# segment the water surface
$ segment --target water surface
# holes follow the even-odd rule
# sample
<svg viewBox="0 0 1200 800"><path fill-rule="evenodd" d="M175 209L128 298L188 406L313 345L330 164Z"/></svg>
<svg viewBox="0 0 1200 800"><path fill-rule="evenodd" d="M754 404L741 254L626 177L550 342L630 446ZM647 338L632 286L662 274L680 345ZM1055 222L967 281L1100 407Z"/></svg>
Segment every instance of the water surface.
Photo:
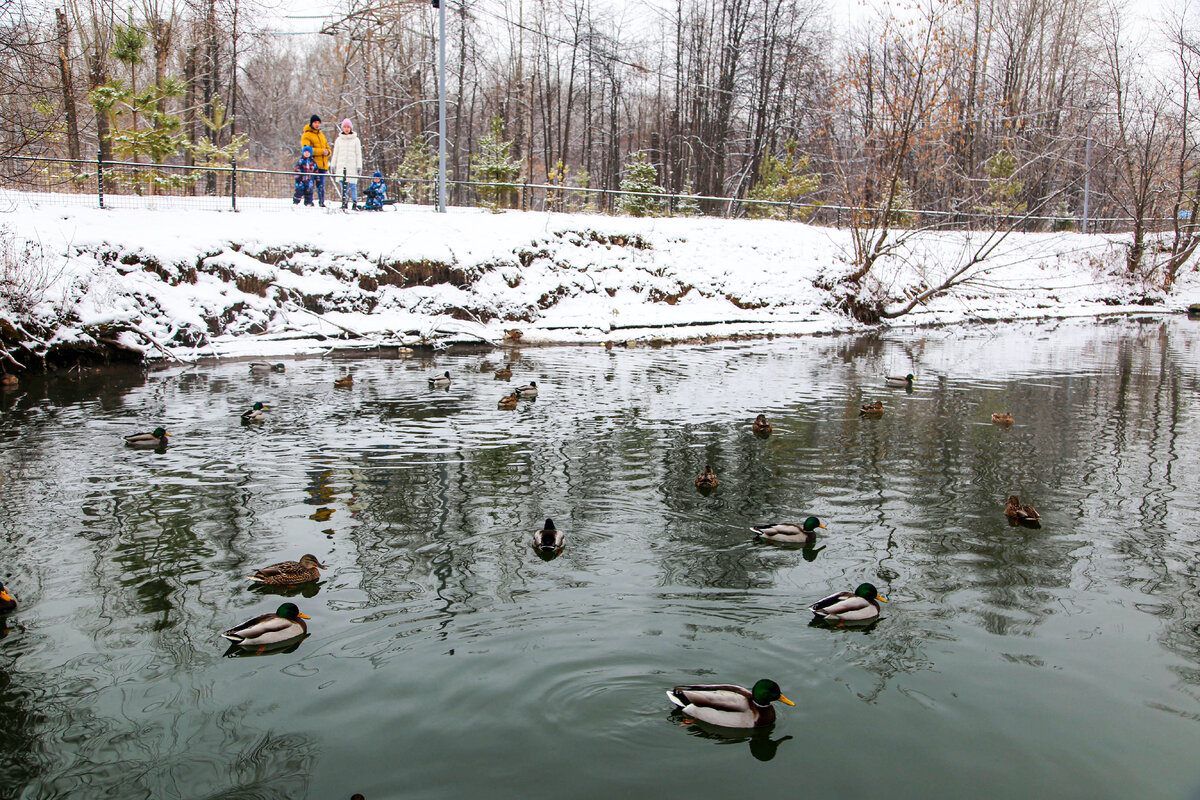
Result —
<svg viewBox="0 0 1200 800"><path fill-rule="evenodd" d="M1120 798L1181 797L1200 783L1200 574L1197 404L1200 344L1195 322L1148 319L969 328L649 349L527 348L512 351L513 384L492 379L508 353L440 353L432 358L334 356L291 361L285 374L249 376L245 362L34 377L0 399L0 572L22 606L0 624L0 797L370 798L689 796ZM220 631L283 602L243 580L255 567L308 552L330 565L322 583L290 598L310 617L310 636L291 652L229 658ZM752 682L771 676L795 702L771 729L746 736L680 723L662 692L677 682ZM889 598L882 621L865 631L811 628L808 602L870 580ZM815 549L755 542L748 526L812 515L830 527ZM546 516L568 533L563 555L543 562L528 543ZM175 435L165 453L125 449L119 436L162 423ZM1042 511L1042 529L1009 528L1001 508L1011 492ZM509 413L495 407L507 388L534 378L542 395ZM720 489L703 498L691 482L707 462L721 475ZM265 424L241 426L237 415L257 399L274 407ZM882 374L916 374L914 392L883 387ZM775 423L770 439L754 438L748 424L761 411ZM425 378L448 368L456 380L447 392L427 389ZM1009 409L1018 421L1010 430L991 425L990 413ZM882 419L859 418L859 405L883 399ZM351 369L354 389L331 386Z"/></svg>

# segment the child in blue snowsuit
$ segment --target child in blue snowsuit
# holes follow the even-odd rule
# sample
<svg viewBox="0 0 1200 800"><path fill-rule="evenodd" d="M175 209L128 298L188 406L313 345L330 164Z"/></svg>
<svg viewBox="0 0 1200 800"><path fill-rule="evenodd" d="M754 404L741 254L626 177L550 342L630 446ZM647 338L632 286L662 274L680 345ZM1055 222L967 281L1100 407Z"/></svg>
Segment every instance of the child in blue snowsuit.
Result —
<svg viewBox="0 0 1200 800"><path fill-rule="evenodd" d="M366 201L364 208L369 211L374 210L382 210L383 204L387 197L387 188L380 171L374 172L372 181L365 190L363 194Z"/></svg>
<svg viewBox="0 0 1200 800"><path fill-rule="evenodd" d="M313 206L314 175L317 169L313 156L313 151L311 147L305 145L302 149L302 155L295 165L296 174L293 201L294 205L298 204L303 196L305 206Z"/></svg>

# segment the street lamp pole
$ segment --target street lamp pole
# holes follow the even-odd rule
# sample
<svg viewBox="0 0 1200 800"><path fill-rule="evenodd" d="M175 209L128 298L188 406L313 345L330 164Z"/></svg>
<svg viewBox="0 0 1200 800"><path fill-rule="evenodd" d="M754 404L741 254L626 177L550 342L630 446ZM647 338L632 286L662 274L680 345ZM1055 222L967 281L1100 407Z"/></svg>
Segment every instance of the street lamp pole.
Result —
<svg viewBox="0 0 1200 800"><path fill-rule="evenodd" d="M437 209L439 213L446 213L446 155L447 151L446 138L446 68L446 41L445 0L432 0L433 4L438 10L439 18L438 93L439 115L439 140L438 195L438 204Z"/></svg>
<svg viewBox="0 0 1200 800"><path fill-rule="evenodd" d="M1085 131L1085 175L1082 220L1082 232L1086 234L1089 229L1090 174L1090 162L1092 142L1090 132L1093 115L1094 103L1090 101L1085 104L1085 108L1089 111Z"/></svg>

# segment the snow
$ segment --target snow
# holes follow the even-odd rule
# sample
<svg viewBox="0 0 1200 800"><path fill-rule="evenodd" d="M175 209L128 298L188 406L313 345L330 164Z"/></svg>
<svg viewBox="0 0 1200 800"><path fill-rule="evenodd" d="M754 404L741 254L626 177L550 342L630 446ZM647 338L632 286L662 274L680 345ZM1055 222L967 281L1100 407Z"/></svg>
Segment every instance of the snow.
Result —
<svg viewBox="0 0 1200 800"><path fill-rule="evenodd" d="M590 215L454 209L443 215L417 205L372 215L279 206L238 212L201 210L158 197L151 207L123 197L115 210L58 206L3 192L13 209L5 226L13 237L40 245L44 262L19 265L46 277L31 316L58 341L83 341L101 327L151 357L276 356L321 352L332 346L369 346L427 341L501 341L506 329L519 328L526 343L573 342L768 334L791 335L853 330L864 327L841 312L827 287L848 271L853 245L848 231L782 221L697 218L642 219ZM964 284L890 323L903 326L1120 313L1179 310L1200 300L1200 281L1193 263L1186 266L1171 294L1123 277L1124 237L1058 233L1010 235ZM877 266L864 290L895 299L939 282L984 241L985 233L931 232L918 235Z"/></svg>

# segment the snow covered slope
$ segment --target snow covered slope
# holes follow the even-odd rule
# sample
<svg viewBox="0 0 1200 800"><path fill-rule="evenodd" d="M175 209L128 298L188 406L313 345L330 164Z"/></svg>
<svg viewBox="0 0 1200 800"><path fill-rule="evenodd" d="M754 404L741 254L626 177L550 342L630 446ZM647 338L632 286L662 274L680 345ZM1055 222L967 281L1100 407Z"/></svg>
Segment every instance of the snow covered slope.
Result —
<svg viewBox="0 0 1200 800"><path fill-rule="evenodd" d="M847 232L790 222L691 218L652 219L454 209L442 216L423 206L373 214L290 208L235 213L173 209L160 200L157 208L110 211L33 205L10 195L16 210L7 217L10 250L31 241L44 258L23 259L27 332L36 327L43 344L103 339L156 356L274 355L327 349L332 336L360 346L439 339L500 341L506 329L521 329L524 342L563 342L825 332L862 327L841 312L826 286L847 271L851 243ZM1088 315L1143 308L1177 309L1200 299L1200 280L1190 264L1171 296L1123 278L1121 238L1064 234L1011 235L969 282L892 323L926 324L978 319ZM978 244L981 234L927 233L880 266L865 290L895 300L937 282ZM0 316L15 317L11 302Z"/></svg>

